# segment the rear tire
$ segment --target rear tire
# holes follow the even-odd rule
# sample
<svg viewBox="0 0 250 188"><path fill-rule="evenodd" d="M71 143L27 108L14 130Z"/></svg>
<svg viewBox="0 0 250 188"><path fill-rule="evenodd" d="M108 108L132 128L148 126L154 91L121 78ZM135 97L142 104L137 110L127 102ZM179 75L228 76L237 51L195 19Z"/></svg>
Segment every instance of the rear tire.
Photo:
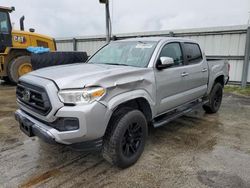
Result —
<svg viewBox="0 0 250 188"><path fill-rule="evenodd" d="M8 73L8 77L10 81L12 84L16 84L18 81L19 77L31 71L32 71L31 59L30 56L20 56L16 58L15 58L9 62L7 73Z"/></svg>
<svg viewBox="0 0 250 188"><path fill-rule="evenodd" d="M213 87L211 92L209 96L209 102L207 104L203 105L203 109L207 112L205 113L213 114L211 113L216 113L219 109L221 105L223 93L223 87L220 83L216 83Z"/></svg>
<svg viewBox="0 0 250 188"><path fill-rule="evenodd" d="M148 132L147 123L146 119L144 115L141 111L130 108L124 108L117 111L111 119L111 120L104 137L103 149L102 153L104 158L109 162L114 165L120 168L126 168L134 164L140 157L144 149L146 139Z"/></svg>

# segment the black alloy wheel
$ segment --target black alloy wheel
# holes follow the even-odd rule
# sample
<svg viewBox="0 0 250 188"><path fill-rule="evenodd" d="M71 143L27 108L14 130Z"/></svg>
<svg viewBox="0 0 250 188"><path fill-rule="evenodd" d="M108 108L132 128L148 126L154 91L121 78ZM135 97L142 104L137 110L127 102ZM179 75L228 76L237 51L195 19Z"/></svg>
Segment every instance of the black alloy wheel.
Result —
<svg viewBox="0 0 250 188"><path fill-rule="evenodd" d="M142 139L143 134L141 125L137 122L134 122L130 124L125 132L124 137L123 135L122 145L121 145L123 153L124 156L129 157L133 156L138 150L141 144L143 137Z"/></svg>

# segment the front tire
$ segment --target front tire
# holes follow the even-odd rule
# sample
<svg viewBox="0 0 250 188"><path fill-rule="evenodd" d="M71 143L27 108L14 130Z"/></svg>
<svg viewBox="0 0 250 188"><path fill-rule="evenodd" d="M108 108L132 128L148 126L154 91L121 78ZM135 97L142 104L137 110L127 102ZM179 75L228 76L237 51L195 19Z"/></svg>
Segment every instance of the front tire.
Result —
<svg viewBox="0 0 250 188"><path fill-rule="evenodd" d="M9 62L8 69L8 77L11 83L16 84L18 81L19 77L20 77L25 74L31 71L32 71L31 59L30 56L20 56L14 59Z"/></svg>
<svg viewBox="0 0 250 188"><path fill-rule="evenodd" d="M209 96L209 102L207 104L203 105L203 109L207 112L205 113L211 113L209 114L216 113L218 111L221 105L223 94L223 87L220 83L216 83L213 87L211 92Z"/></svg>
<svg viewBox="0 0 250 188"><path fill-rule="evenodd" d="M138 110L126 108L117 111L113 117L112 117L106 133L104 137L103 152L102 151L103 156L107 161L116 166L120 168L126 168L134 164L140 157L144 149L146 139L148 131L146 118L142 112Z"/></svg>

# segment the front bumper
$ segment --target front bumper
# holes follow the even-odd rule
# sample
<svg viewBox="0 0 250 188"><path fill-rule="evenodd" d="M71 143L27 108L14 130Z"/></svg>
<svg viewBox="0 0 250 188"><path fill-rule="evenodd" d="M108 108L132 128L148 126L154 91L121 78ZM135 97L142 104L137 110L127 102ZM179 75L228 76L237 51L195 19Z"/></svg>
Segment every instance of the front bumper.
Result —
<svg viewBox="0 0 250 188"><path fill-rule="evenodd" d="M41 126L40 123L36 122L36 120L34 119L26 118L24 113L20 110L17 110L15 113L15 118L19 123L20 128L26 135L30 137L37 136L43 140L44 141L51 144L56 144L55 138L51 133L49 130L49 128L46 128L45 125Z"/></svg>
<svg viewBox="0 0 250 188"><path fill-rule="evenodd" d="M28 113L21 109L17 110L15 114L16 119L20 124L21 130L29 136L37 136L49 143L58 143L62 144L69 145L85 142L94 141L102 138L105 132L108 123L107 121L109 118L109 114L106 106L97 102L86 105L64 106L58 110L54 117L57 119L62 118L74 118L79 120L79 129L75 130L65 131L60 131L52 126L51 127L51 122L47 122L43 120L41 120L37 117Z"/></svg>
<svg viewBox="0 0 250 188"><path fill-rule="evenodd" d="M30 137L37 136L45 142L51 144L64 144L62 143L57 142L55 137L49 130L50 128L45 125L42 125L34 119L30 120L30 118L26 118L21 110L17 110L15 113L15 118L19 123L20 128L26 135ZM73 149L83 151L87 151L100 150L102 147L102 143L103 139L101 138L97 139L88 141L70 144L66 145Z"/></svg>

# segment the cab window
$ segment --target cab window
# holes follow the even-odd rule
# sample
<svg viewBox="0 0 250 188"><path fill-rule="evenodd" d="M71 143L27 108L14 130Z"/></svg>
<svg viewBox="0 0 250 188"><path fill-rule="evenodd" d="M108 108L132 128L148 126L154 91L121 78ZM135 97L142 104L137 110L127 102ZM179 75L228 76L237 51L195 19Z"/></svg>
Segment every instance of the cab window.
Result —
<svg viewBox="0 0 250 188"><path fill-rule="evenodd" d="M171 43L167 44L162 48L162 50L160 54L159 58L164 57L168 57L173 58L174 62L174 66L182 66L184 62L183 57L182 49L181 48L180 43L176 42Z"/></svg>
<svg viewBox="0 0 250 188"><path fill-rule="evenodd" d="M201 62L202 58L202 55L199 45L195 43L184 43L184 47L188 64L193 64Z"/></svg>
<svg viewBox="0 0 250 188"><path fill-rule="evenodd" d="M10 30L8 15L6 12L0 12L0 32L3 33L9 33L10 31Z"/></svg>

